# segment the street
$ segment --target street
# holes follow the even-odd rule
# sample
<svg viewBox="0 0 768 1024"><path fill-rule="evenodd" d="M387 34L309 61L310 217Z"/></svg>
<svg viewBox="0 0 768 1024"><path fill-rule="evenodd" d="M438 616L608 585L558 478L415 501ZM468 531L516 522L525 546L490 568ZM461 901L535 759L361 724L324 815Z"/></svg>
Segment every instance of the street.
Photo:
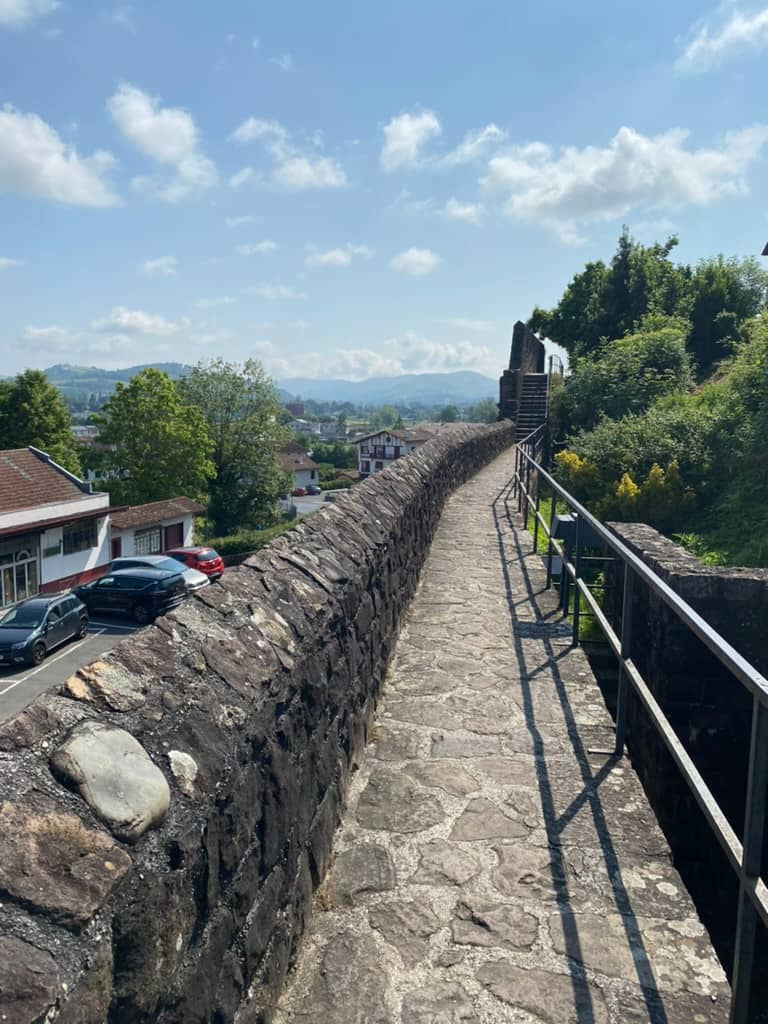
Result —
<svg viewBox="0 0 768 1024"><path fill-rule="evenodd" d="M83 640L67 642L53 652L38 666L21 666L17 668L0 667L0 721L5 721L24 708L38 696L58 686L80 667L89 663L108 651L122 639L140 628L126 619L110 619L100 616L91 621L88 634Z"/></svg>

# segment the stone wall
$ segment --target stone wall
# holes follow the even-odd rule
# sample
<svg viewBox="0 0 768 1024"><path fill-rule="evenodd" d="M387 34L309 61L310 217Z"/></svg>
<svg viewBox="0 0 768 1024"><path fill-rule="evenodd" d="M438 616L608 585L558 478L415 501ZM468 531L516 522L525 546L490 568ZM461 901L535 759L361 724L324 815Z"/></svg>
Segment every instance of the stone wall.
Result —
<svg viewBox="0 0 768 1024"><path fill-rule="evenodd" d="M0 1010L14 1024L56 1020L62 1024L135 1024L218 1024L267 1022L309 912L312 893L325 873L348 782L362 748L403 611L410 601L446 495L511 443L513 426L506 422L488 427L460 427L443 433L383 473L378 473L223 577L221 584L207 589L67 681L60 694L44 696L0 728Z"/></svg>
<svg viewBox="0 0 768 1024"><path fill-rule="evenodd" d="M545 352L544 345L530 329L521 321L516 321L513 330L509 368L503 371L500 381L500 399L499 403L500 419L516 419L523 379L526 373L543 373L545 368Z"/></svg>
<svg viewBox="0 0 768 1024"><path fill-rule="evenodd" d="M745 805L752 702L745 689L641 582L634 588L631 655L734 828L741 834ZM730 968L737 890L734 874L674 763L638 701L631 699L628 705L629 751L672 847L677 864L712 935L724 966ZM764 639L768 619L768 570L708 566L645 524L609 524L620 539L765 675L768 671L768 648ZM621 581L609 570L607 583L620 585L610 593L621 594ZM764 878L768 868L768 855L764 864Z"/></svg>

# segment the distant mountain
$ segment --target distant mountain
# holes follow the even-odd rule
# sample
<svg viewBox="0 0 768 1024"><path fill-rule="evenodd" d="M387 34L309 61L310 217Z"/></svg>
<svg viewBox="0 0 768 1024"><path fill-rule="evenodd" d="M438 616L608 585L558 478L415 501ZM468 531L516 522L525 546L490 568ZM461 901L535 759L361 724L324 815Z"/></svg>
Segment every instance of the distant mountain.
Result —
<svg viewBox="0 0 768 1024"><path fill-rule="evenodd" d="M111 370L95 367L86 367L68 364L55 364L44 371L50 382L58 387L64 388L73 387L79 390L113 390L115 382L127 383L131 378L144 369L151 368L159 369L175 379L185 375L189 371L189 367L182 363L171 362L163 363L140 364L120 369Z"/></svg>
<svg viewBox="0 0 768 1024"><path fill-rule="evenodd" d="M391 377L371 378L358 382L336 379L311 379L295 378L279 381L281 391L289 392L292 396L319 401L351 402L360 405L408 405L412 404L433 405L455 404L460 406L476 402L485 398L496 397L498 382L473 371L460 371L451 373L410 374Z"/></svg>

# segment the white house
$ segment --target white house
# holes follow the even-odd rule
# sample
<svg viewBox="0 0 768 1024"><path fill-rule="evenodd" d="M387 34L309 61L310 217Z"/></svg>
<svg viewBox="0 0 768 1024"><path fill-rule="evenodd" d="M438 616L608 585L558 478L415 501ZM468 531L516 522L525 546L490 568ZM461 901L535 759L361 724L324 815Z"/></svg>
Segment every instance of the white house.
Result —
<svg viewBox="0 0 768 1024"><path fill-rule="evenodd" d="M156 554L174 547L191 546L194 542L194 517L207 511L204 506L187 497L179 497L116 510L111 517L111 557Z"/></svg>
<svg viewBox="0 0 768 1024"><path fill-rule="evenodd" d="M90 485L54 462L47 454L33 447L0 452L0 607L41 592L55 592L89 580L101 574L110 557L109 536L109 494L93 493Z"/></svg>
<svg viewBox="0 0 768 1024"><path fill-rule="evenodd" d="M407 455L429 439L433 434L422 430L386 429L357 439L359 476L365 477L386 468L398 459Z"/></svg>
<svg viewBox="0 0 768 1024"><path fill-rule="evenodd" d="M278 453L278 461L283 471L292 477L291 490L301 487L305 488L319 483L319 477L318 466L307 454L300 450L286 449Z"/></svg>

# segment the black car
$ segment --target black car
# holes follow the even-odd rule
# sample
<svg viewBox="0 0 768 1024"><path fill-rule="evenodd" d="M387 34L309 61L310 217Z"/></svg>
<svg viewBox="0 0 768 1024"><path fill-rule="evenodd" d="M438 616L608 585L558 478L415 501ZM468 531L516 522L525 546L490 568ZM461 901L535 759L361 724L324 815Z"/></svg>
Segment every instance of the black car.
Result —
<svg viewBox="0 0 768 1024"><path fill-rule="evenodd" d="M74 594L57 594L48 596L42 595L30 598L11 606L0 613L0 664L19 663L40 664L49 651L71 639L85 637L88 630L88 612L82 601Z"/></svg>
<svg viewBox="0 0 768 1024"><path fill-rule="evenodd" d="M139 624L149 623L157 616L166 613L183 601L187 595L183 573L145 567L109 572L95 580L76 589L77 595L91 612L96 612L131 615Z"/></svg>

